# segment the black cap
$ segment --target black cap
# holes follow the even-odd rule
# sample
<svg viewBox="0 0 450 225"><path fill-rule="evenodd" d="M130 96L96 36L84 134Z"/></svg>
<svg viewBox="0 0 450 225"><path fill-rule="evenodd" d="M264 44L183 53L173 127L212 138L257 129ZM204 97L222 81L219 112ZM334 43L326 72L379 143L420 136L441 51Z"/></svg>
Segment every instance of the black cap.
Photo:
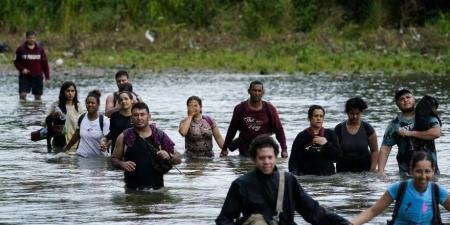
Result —
<svg viewBox="0 0 450 225"><path fill-rule="evenodd" d="M395 99L396 101L403 95L407 93L412 94L412 92L406 87L402 87L398 88L395 92Z"/></svg>

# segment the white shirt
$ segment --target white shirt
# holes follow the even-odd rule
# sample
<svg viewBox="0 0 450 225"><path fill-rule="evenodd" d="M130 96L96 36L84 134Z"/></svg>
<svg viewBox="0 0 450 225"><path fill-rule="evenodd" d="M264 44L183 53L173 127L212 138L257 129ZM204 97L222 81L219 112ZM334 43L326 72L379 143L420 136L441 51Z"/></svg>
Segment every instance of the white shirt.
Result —
<svg viewBox="0 0 450 225"><path fill-rule="evenodd" d="M109 132L110 123L108 118L105 116L103 116L103 133L100 127L100 116L96 119L92 121L89 120L86 113L78 129L80 130L80 141L77 150L77 155L84 157L103 156L103 153L100 148L100 142L102 137L106 136Z"/></svg>

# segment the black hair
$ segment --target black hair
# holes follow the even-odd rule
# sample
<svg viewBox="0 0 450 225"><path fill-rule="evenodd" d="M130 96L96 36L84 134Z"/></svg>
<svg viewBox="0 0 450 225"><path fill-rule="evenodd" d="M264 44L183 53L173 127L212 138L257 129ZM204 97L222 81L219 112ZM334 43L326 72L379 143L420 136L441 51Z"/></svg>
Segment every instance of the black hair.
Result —
<svg viewBox="0 0 450 225"><path fill-rule="evenodd" d="M354 109L358 109L361 113L362 112L369 107L368 106L367 104L362 98L358 97L354 97L347 100L345 106L345 112L348 113L352 110Z"/></svg>
<svg viewBox="0 0 450 225"><path fill-rule="evenodd" d="M324 117L325 115L325 111L323 107L319 105L312 105L308 110L308 119L311 119L313 115L314 110L318 109L322 110L323 114Z"/></svg>
<svg viewBox="0 0 450 225"><path fill-rule="evenodd" d="M127 91L129 92L133 92L133 87L131 83L122 83L124 84L120 84L119 87L119 92Z"/></svg>
<svg viewBox="0 0 450 225"><path fill-rule="evenodd" d="M253 81L252 81L249 86L248 90L250 91L252 89L253 85L259 85L263 86L263 83L261 81L257 80ZM263 88L264 90L264 87Z"/></svg>
<svg viewBox="0 0 450 225"><path fill-rule="evenodd" d="M26 37L33 36L31 35L36 35L36 32L34 30L30 30L25 33L26 35Z"/></svg>
<svg viewBox="0 0 450 225"><path fill-rule="evenodd" d="M278 145L272 137L267 135L258 135L251 143L249 149L250 156L252 160L255 160L256 159L257 151L262 148L268 147L272 147L274 149L274 153L276 157L279 153L279 147Z"/></svg>
<svg viewBox="0 0 450 225"><path fill-rule="evenodd" d="M191 96L187 99L186 104L187 105L188 105L190 101L194 100L198 102L199 106L202 107L202 100L197 96Z"/></svg>
<svg viewBox="0 0 450 225"><path fill-rule="evenodd" d="M78 93L75 83L71 81L67 81L63 83L60 89L59 98L59 105L63 112L66 112L66 101L65 92L69 87L73 86L75 90L75 95L73 100L73 104L76 111L78 112L78 103L79 103L77 95Z"/></svg>
<svg viewBox="0 0 450 225"><path fill-rule="evenodd" d="M435 166L432 156L428 152L422 151L415 151L412 156L410 162L410 170L413 170L418 162L423 160L427 160L427 161L431 162L432 167L434 170Z"/></svg>
<svg viewBox="0 0 450 225"><path fill-rule="evenodd" d="M95 98L97 102L97 105L100 106L100 100L101 92L98 90L93 90L89 92L87 96L85 101L87 102L88 98L91 97Z"/></svg>
<svg viewBox="0 0 450 225"><path fill-rule="evenodd" d="M136 103L133 105L131 110L133 111L135 109L145 109L150 116L150 114L149 109L146 103L142 102L137 102L139 103Z"/></svg>
<svg viewBox="0 0 450 225"><path fill-rule="evenodd" d="M437 99L431 96L427 95L425 95L418 103L415 109L415 121L414 125L413 130L422 131L424 131L430 129L430 127L429 122L431 117L436 117L438 120L441 127L442 124L441 120L439 117L437 113L437 109L439 105Z"/></svg>
<svg viewBox="0 0 450 225"><path fill-rule="evenodd" d="M133 96L131 92L129 91L120 91L117 96L120 100L120 95L123 94L127 94L130 99L133 100Z"/></svg>
<svg viewBox="0 0 450 225"><path fill-rule="evenodd" d="M115 75L115 79L118 80L116 79L122 76L126 76L128 79L129 77L128 73L124 70L119 70Z"/></svg>

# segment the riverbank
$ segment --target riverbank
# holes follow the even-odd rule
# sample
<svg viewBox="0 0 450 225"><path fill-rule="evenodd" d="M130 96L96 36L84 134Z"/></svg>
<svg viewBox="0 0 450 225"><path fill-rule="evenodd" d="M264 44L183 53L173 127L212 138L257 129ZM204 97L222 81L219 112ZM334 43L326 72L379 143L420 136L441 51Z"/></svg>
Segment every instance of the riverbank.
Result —
<svg viewBox="0 0 450 225"><path fill-rule="evenodd" d="M83 68L123 69L139 71L151 71L157 73L172 70L187 72L198 71L224 71L229 72L270 74L275 73L286 73L290 74L303 73L356 74L362 73L409 74L433 74L446 75L450 74L450 39L429 28L411 28L404 30L391 30L381 29L368 33L348 28L343 30L321 29L308 33L271 34L254 40L246 39L230 33L218 33L205 30L195 31L180 29L175 31L169 29L153 30L149 33L156 39L151 43L144 35L147 30L118 31L106 33L80 34L69 37L52 33L39 34L38 38L47 49L52 68L58 71L71 71ZM0 34L0 41L8 44L12 50L0 55L0 64L8 70L14 70L11 64L14 55L13 51L23 40L22 36L11 34Z"/></svg>

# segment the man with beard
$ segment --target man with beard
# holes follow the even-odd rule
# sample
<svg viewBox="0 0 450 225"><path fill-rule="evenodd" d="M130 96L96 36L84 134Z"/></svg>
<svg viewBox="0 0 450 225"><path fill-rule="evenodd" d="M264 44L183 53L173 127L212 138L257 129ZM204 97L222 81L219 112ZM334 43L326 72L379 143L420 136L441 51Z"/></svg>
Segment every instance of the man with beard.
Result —
<svg viewBox="0 0 450 225"><path fill-rule="evenodd" d="M378 164L378 173L385 176L385 167L390 153L393 146L397 145L398 149L397 160L401 177L409 176L408 172L410 168L410 159L414 150L413 148L411 138L421 139L427 141L432 141L440 136L441 131L439 123L424 131L413 130L415 119L415 99L411 91L408 88L402 87L395 91L395 101L397 106L401 111L394 120L392 120L386 129L380 150ZM436 150L433 143L433 147L429 153L431 154L435 164L435 173L439 174L437 163Z"/></svg>
<svg viewBox="0 0 450 225"><path fill-rule="evenodd" d="M229 148L232 151L239 148L240 155L248 157L249 155L248 149L250 144L255 137L263 134L270 135L274 133L282 149L281 156L284 158L288 157L285 134L276 108L270 103L262 100L264 93L264 89L263 84L259 81L254 81L250 83L248 90L249 99L235 106L232 117L220 155L222 157L227 156ZM240 131L238 139L233 140L233 139L238 130Z"/></svg>
<svg viewBox="0 0 450 225"><path fill-rule="evenodd" d="M120 169L124 170L126 189L141 190L151 189L156 190L164 187L163 173L155 169L154 163L158 160L167 160L170 164L175 165L181 163L181 156L174 148L174 144L168 136L161 130L155 127L155 125L150 123L150 115L148 107L145 103L140 102L132 106L132 121L133 127L126 130L121 134L117 138L113 154L111 157L112 164Z"/></svg>

